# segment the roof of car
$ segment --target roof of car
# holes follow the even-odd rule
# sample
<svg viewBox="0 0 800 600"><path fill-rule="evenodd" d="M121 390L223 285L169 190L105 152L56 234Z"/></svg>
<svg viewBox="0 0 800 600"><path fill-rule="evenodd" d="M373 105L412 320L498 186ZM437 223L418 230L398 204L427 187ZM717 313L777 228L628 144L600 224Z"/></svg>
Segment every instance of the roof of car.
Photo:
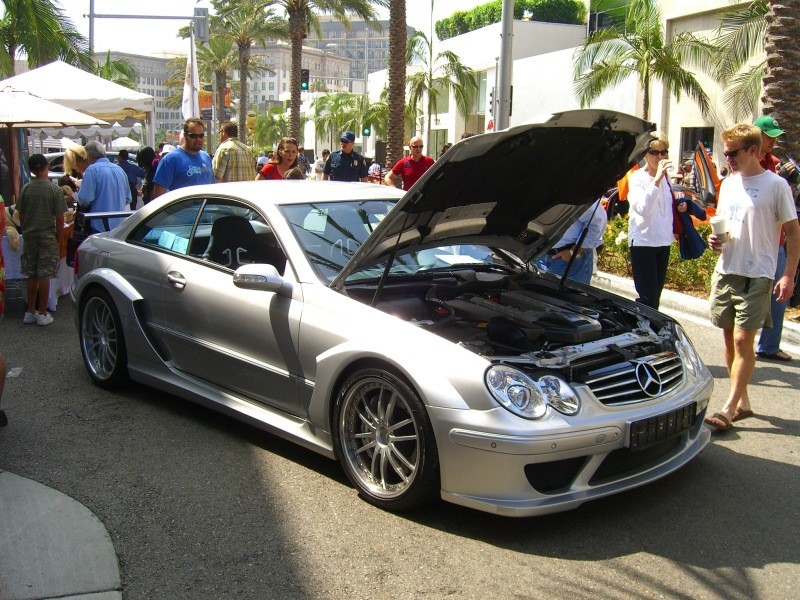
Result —
<svg viewBox="0 0 800 600"><path fill-rule="evenodd" d="M397 200L403 196L403 191L392 187L358 182L346 182L303 180L276 180L274 181L259 181L212 184L180 189L184 194L191 191L192 195L213 194L219 196L235 196L257 203L278 204L298 204L316 202L387 199Z"/></svg>

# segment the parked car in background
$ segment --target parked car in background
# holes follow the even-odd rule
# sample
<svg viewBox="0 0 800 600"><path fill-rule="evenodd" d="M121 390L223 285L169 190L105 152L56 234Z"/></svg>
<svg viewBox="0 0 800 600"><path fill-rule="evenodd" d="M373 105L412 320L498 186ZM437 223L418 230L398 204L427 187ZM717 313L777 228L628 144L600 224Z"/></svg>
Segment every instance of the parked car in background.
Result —
<svg viewBox="0 0 800 600"><path fill-rule="evenodd" d="M555 114L545 121L466 139L453 146L407 193L386 186L310 181L250 182L189 187L165 194L130 216L113 231L88 237L78 249L73 294L80 349L89 375L100 387L113 388L134 380L230 415L339 461L352 483L366 501L391 511L416 507L438 498L501 515L528 516L572 509L591 499L619 493L667 475L696 457L711 437L702 423L714 383L683 328L673 318L612 294L536 271L534 264L574 219L646 151L653 125L635 117L609 111L583 110Z"/></svg>

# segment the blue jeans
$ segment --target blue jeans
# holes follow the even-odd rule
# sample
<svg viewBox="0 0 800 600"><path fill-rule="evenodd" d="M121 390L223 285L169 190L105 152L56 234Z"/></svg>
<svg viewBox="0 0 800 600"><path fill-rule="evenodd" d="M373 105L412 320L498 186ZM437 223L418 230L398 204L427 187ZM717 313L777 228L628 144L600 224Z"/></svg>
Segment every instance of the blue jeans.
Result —
<svg viewBox="0 0 800 600"><path fill-rule="evenodd" d="M757 352L764 353L770 355L779 352L785 311L789 301L777 302L774 293L771 298L770 310L773 324L772 328L763 328L760 335L757 346ZM778 248L778 255L777 266L774 281L783 275L786 266L787 258L785 245Z"/></svg>
<svg viewBox="0 0 800 600"><path fill-rule="evenodd" d="M587 249L575 258L568 279L589 285L590 283L593 271L593 260L594 250ZM563 275L569 262L567 260L557 259L545 255L537 261L537 266L541 269L559 277Z"/></svg>

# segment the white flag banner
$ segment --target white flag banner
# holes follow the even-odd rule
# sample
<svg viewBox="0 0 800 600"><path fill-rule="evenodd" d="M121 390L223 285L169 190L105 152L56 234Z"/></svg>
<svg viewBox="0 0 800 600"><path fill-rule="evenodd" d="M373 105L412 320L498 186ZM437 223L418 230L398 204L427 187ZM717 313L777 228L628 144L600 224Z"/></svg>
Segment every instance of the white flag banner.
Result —
<svg viewBox="0 0 800 600"><path fill-rule="evenodd" d="M190 52L187 59L182 101L182 114L185 120L191 117L200 117L199 100L199 81L195 51L195 41L193 32L190 33Z"/></svg>

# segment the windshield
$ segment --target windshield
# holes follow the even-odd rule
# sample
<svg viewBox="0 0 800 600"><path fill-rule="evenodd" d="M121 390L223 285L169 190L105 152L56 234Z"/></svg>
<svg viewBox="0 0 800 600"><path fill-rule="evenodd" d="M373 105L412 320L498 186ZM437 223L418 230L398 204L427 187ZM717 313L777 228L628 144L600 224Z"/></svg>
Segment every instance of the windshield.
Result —
<svg viewBox="0 0 800 600"><path fill-rule="evenodd" d="M280 206L282 211L310 262L321 279L330 282L338 275L364 241L394 206L395 201L375 200L313 204L315 203ZM389 275L404 275L468 267L513 268L515 263L503 260L488 247L480 245L462 244L431 248L398 254L394 259ZM354 272L348 277L348 281L379 278L385 270L386 262L382 261Z"/></svg>
<svg viewBox="0 0 800 600"><path fill-rule="evenodd" d="M311 264L323 280L332 281L354 254L368 236L394 206L395 201L375 200L373 201L329 202L317 204L313 203L281 206L282 211Z"/></svg>

